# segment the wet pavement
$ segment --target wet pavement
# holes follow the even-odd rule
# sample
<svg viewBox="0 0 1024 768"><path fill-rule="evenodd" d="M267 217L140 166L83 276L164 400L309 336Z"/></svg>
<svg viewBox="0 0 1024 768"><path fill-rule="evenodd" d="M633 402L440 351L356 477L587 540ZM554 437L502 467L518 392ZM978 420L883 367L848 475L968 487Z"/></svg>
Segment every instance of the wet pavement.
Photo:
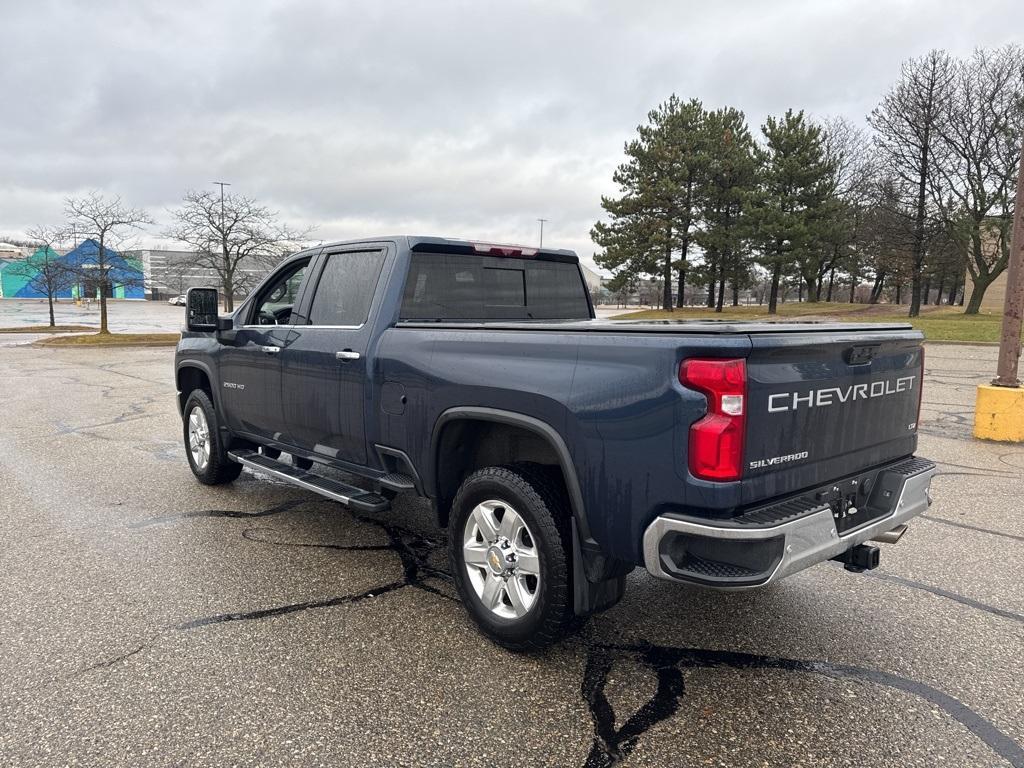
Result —
<svg viewBox="0 0 1024 768"><path fill-rule="evenodd" d="M142 333L179 332L184 322L184 307L168 305L166 300L151 301L135 300L110 300L108 304L108 321L111 331ZM47 302L43 299L1 299L0 304L0 328L36 325L45 325L49 323ZM55 306L55 322L64 325L79 324L99 327L99 306L94 301L90 306L76 305L73 301L61 299ZM596 313L599 318L608 318L627 312L637 311L638 307L623 308L612 306L597 306ZM4 334L0 334L0 345L14 339L2 338Z"/></svg>
<svg viewBox="0 0 1024 768"><path fill-rule="evenodd" d="M108 301L108 327L113 332L150 333L179 332L184 324L184 307L170 305L164 300L153 301L139 300L112 300ZM0 299L0 328L42 325L49 325L48 302L44 299ZM99 302L76 304L69 298L56 301L54 308L55 322L59 325L82 325L99 327Z"/></svg>
<svg viewBox="0 0 1024 768"><path fill-rule="evenodd" d="M0 433L0 692L0 765L187 766L357 765L636 766L1024 766L1024 518L1019 509L1024 447L974 442L970 437L975 384L989 379L996 360L993 348L931 345L928 354L920 454L940 461L932 510L896 545L884 545L880 570L849 575L837 563L822 564L762 591L724 594L674 585L635 571L622 604L594 618L581 634L540 656L514 656L477 635L454 595L444 555L444 532L433 527L428 507L410 498L379 518L355 515L311 494L246 473L230 487L206 488L192 479L183 454L168 349L56 350L19 347L0 349L0 398L6 407Z"/></svg>

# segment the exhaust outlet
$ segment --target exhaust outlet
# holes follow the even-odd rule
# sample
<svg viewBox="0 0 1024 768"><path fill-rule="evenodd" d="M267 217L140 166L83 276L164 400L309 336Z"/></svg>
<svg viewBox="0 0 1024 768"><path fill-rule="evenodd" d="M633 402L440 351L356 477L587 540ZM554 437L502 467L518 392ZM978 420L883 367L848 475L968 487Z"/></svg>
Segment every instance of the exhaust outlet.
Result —
<svg viewBox="0 0 1024 768"><path fill-rule="evenodd" d="M901 524L888 531L874 537L870 540L877 542L890 544L894 544L898 542L906 532L909 527L905 524Z"/></svg>

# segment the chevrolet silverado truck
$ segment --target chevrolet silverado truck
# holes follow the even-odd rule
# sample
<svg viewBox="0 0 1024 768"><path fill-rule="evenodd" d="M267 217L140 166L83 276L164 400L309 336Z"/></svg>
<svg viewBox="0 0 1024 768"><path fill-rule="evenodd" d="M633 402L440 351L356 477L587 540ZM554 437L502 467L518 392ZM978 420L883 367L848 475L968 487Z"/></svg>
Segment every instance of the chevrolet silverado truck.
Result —
<svg viewBox="0 0 1024 768"><path fill-rule="evenodd" d="M176 353L176 382L188 463L200 483L229 483L246 467L336 500L362 517L383 513L400 492L429 499L439 526L447 528L451 575L469 613L484 633L507 648L532 649L554 642L623 596L628 572L641 565L658 578L719 589L749 589L770 584L815 564L835 559L854 572L877 566L879 549L871 541L896 542L911 518L927 510L934 463L915 455L923 378L922 334L905 325L682 321L614 321L597 319L577 257L570 252L404 235L318 246L287 258L229 317L218 317L218 291L199 287L188 292L185 326Z"/></svg>

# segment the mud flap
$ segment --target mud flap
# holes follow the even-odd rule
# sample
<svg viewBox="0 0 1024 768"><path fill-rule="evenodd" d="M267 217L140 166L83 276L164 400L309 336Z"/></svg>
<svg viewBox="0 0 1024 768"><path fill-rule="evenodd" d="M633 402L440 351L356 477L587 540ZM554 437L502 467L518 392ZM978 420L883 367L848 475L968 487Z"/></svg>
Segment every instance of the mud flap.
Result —
<svg viewBox="0 0 1024 768"><path fill-rule="evenodd" d="M632 567L618 561L611 561L595 552L589 556L589 570L586 562L575 518L572 523L573 602L574 612L577 616L587 616L611 608L621 599L625 592L626 578Z"/></svg>

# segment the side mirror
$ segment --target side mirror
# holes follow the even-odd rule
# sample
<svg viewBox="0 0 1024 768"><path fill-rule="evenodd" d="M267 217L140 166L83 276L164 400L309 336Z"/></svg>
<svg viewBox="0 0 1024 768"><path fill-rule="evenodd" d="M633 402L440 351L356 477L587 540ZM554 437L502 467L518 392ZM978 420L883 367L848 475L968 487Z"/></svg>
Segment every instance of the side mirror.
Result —
<svg viewBox="0 0 1024 768"><path fill-rule="evenodd" d="M219 301L217 288L189 288L186 295L186 327L188 331L209 332L218 330L218 317Z"/></svg>

